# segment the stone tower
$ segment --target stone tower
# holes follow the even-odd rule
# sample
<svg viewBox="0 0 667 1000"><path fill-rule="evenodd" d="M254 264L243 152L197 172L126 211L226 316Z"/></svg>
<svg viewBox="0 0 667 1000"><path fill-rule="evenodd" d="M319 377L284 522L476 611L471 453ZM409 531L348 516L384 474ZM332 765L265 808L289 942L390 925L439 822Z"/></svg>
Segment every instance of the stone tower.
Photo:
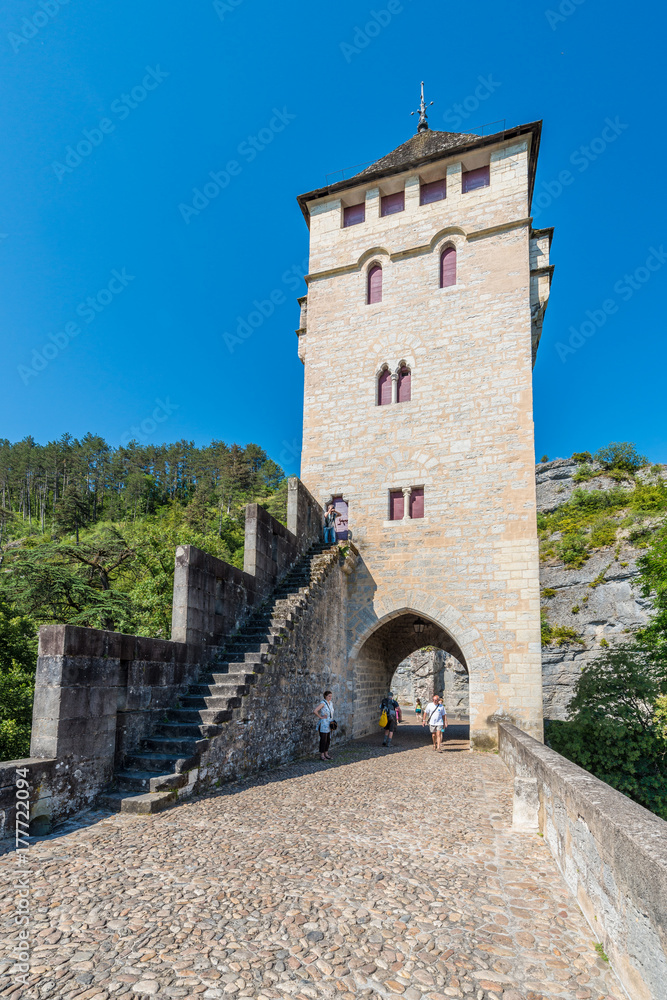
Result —
<svg viewBox="0 0 667 1000"><path fill-rule="evenodd" d="M298 197L310 231L310 263L298 337L305 378L302 480L320 504L335 499L360 558L347 586L347 662L340 665L339 701L350 706L350 728L357 736L376 727L378 704L399 662L416 649L433 644L453 654L469 671L471 736L478 747L494 743L497 717L507 718L542 739L542 697L531 373L553 272L548 262L552 230L533 230L529 216L542 123L532 123L487 136L430 131L423 108L418 134L355 176Z"/></svg>

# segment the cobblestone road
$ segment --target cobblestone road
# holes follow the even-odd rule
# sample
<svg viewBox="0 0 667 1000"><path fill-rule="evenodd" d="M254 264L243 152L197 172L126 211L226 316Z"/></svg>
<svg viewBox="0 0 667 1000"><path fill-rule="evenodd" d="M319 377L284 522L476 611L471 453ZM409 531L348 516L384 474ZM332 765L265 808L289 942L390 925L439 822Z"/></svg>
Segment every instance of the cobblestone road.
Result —
<svg viewBox="0 0 667 1000"><path fill-rule="evenodd" d="M224 787L216 796L191 801L153 818L95 815L31 847L33 944L30 986L16 986L9 960L0 965L0 996L25 998L204 997L316 998L374 996L412 1000L464 997L489 1000L621 1000L622 994L606 962L595 954L593 936L539 836L509 831L511 794L509 775L496 754L468 753L459 728L439 755L426 746L423 730L404 724L396 736L397 749L380 749L380 735L342 747L331 763L300 762L251 781ZM0 962L8 956L11 942L5 933L0 944ZM5 890L1 908L8 919L13 900ZM15 868L12 854L0 860L6 872Z"/></svg>

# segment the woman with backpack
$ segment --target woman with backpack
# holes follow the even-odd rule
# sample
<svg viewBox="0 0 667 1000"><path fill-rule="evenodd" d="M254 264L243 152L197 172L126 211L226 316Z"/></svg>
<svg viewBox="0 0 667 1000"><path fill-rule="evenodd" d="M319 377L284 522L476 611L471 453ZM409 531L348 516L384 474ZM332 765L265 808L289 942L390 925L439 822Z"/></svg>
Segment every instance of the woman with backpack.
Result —
<svg viewBox="0 0 667 1000"><path fill-rule="evenodd" d="M332 700L332 691L326 690L323 696L324 700L315 707L314 713L318 719L319 745L320 758L323 760L330 760L331 758L328 752L330 747L331 735L331 731L337 729L337 724L334 720L334 708Z"/></svg>
<svg viewBox="0 0 667 1000"><path fill-rule="evenodd" d="M386 714L386 723L383 728L385 733L382 745L388 747L392 747L392 740L398 724L398 715L399 707L398 703L394 698L392 692L390 692L382 701L380 706L382 719Z"/></svg>

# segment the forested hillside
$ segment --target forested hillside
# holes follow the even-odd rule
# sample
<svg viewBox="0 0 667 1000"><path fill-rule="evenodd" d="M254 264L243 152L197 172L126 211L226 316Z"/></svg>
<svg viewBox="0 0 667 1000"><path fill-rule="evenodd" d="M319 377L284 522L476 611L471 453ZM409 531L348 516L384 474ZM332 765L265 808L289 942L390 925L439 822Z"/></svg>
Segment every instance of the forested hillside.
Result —
<svg viewBox="0 0 667 1000"><path fill-rule="evenodd" d="M186 441L166 445L111 448L102 438L89 434L79 441L67 435L42 447L29 438L16 444L0 441L0 759L27 754L38 626L53 621L166 638L170 636L174 555L177 545L192 544L237 566L243 566L244 505L258 501L280 520L286 520L286 482L283 471L257 445L238 446L216 441L201 449Z"/></svg>

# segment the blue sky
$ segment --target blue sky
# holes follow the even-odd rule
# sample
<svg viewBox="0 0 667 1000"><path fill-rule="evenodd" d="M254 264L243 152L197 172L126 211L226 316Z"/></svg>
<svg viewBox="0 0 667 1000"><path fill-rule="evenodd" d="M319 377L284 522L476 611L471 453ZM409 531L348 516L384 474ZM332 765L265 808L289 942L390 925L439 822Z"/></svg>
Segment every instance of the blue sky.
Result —
<svg viewBox="0 0 667 1000"><path fill-rule="evenodd" d="M255 441L290 472L298 472L303 370L296 353L297 297L302 294L308 232L294 197L325 183L327 173L381 157L413 134L420 79L426 80L431 127L462 132L505 118L507 126L544 119L534 210L537 226L556 226L552 260L557 269L534 377L537 458L564 456L614 440L634 440L652 459L667 462L664 404L665 343L662 295L667 273L664 188L665 130L662 112L665 12L653 5L649 22L616 2L563 0L549 4L482 0L476 6L409 0L340 0L335 6L263 0L108 0L94 4L43 0L5 0L0 15L0 111L3 142L0 154L0 325L3 362L0 435L16 441L31 433L39 442L91 430L114 444L129 440ZM266 315L246 340L227 346L257 301ZM193 192L214 181L224 188L209 201Z"/></svg>

